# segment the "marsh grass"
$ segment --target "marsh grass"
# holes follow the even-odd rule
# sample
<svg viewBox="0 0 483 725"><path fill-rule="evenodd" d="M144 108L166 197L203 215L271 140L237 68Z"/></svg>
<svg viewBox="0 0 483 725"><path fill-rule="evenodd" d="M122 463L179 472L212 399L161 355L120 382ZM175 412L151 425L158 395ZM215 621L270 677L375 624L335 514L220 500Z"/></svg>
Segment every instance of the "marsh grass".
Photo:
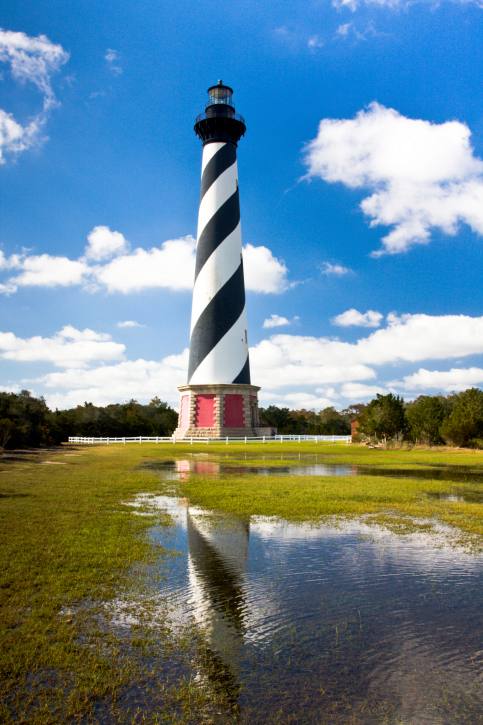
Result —
<svg viewBox="0 0 483 725"><path fill-rule="evenodd" d="M237 464L253 464L253 460L263 460L263 465L285 465L290 460L295 461L306 456L317 457L320 462L338 464L373 466L391 468L410 468L450 466L480 467L483 472L483 451L474 449L465 449L442 447L420 447L389 449L373 449L359 445L316 443L300 443L281 444L275 443L242 445L236 444L229 445L219 444L207 446L176 446L176 457L181 457L179 453L189 453L209 457L211 453L224 457Z"/></svg>
<svg viewBox="0 0 483 725"><path fill-rule="evenodd" d="M140 624L124 632L110 625L107 605L121 596L136 603L142 595L148 606L153 582L148 580L147 571L162 570L156 563L170 555L145 534L154 525L170 525L169 517L145 509L146 516L134 516L132 508L124 505L140 493L177 493L188 498L191 503L244 516L257 515L279 516L294 520L318 520L324 517L357 517L365 514L401 533L428 526L424 521L437 520L455 527L473 544L482 532L481 505L428 498L428 493L464 492L466 484L449 481L411 479L411 468L434 465L483 467L483 452L440 449L414 449L410 451L379 451L353 446L294 443L261 445L139 445L84 448L34 454L22 460L0 462L0 563L1 569L0 722L25 723L94 722L211 722L228 704L201 689L195 678L196 662L202 648L193 631L174 635L161 619L157 628ZM395 479L379 476L335 477L259 476L240 474L214 478L198 476L179 482L164 482L158 474L140 466L142 462L197 456L216 459L226 456L237 465L253 465L254 457L266 456L264 464L277 465L282 457L300 454L318 454L319 462L408 467L408 477ZM47 460L66 465L42 465Z"/></svg>
<svg viewBox="0 0 483 725"><path fill-rule="evenodd" d="M66 466L41 465L43 456L0 465L0 558L1 573L0 672L0 722L45 723L96 721L100 712L109 721L130 722L138 703L142 700L144 717L149 710L148 722L186 722L207 707L206 698L191 681L193 646L178 637L175 644L161 622L155 634L141 624L132 638L110 628L105 604L122 594L135 600L147 592L146 567L168 553L151 543L145 533L150 526L170 523L166 516L134 516L131 509L120 504L140 491L159 490L159 480L149 472L132 471L132 453L120 457L116 451L82 450L78 456L55 454ZM152 691L148 710L143 696Z"/></svg>
<svg viewBox="0 0 483 725"><path fill-rule="evenodd" d="M483 523L481 515L481 504L461 501L454 502L441 499L429 499L428 493L464 493L467 485L448 481L436 481L407 478L387 478L379 476L355 476L351 477L335 476L314 477L286 476L240 476L221 476L215 480L205 477L196 477L181 484L182 493L194 504L210 509L216 509L242 516L251 515L274 516L296 521L315 520L325 517L358 517L369 514L378 514L378 521L398 522L400 533L415 531L416 526L413 519L433 519L457 528L464 534L468 535L468 544L473 546L477 543L474 536L483 534Z"/></svg>
<svg viewBox="0 0 483 725"><path fill-rule="evenodd" d="M319 463L348 464L390 469L407 470L407 478L375 475L305 477L294 475L255 475L251 473L221 474L216 477L196 475L178 484L181 493L193 503L208 509L216 509L243 516L256 515L277 516L290 520L315 520L325 517L354 517L371 514L373 521L384 522L393 530L404 533L431 527L416 521L432 519L457 528L471 548L478 546L478 538L483 532L481 505L477 503L430 498L431 494L465 494L469 488L478 488L481 484L471 482L471 472L467 482L411 478L411 472L434 467L448 467L449 477L452 466L483 471L483 453L477 450L438 448L422 448L383 450L356 446L305 443L271 444L219 445L176 446L176 458L182 458L183 454L226 462L243 468L253 466L255 461L265 466L285 466L290 463L311 463L311 456L316 456ZM169 447L145 456L149 460L160 460L173 449Z"/></svg>

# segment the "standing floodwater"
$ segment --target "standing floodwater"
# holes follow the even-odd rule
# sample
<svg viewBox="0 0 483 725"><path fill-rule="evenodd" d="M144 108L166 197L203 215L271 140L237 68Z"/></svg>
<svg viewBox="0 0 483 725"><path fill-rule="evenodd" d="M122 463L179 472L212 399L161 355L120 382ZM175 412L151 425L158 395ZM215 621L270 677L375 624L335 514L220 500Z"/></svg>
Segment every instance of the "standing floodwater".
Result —
<svg viewBox="0 0 483 725"><path fill-rule="evenodd" d="M276 519L240 518L198 510L169 497L143 498L142 503L153 502L173 515L173 526L152 529L152 539L183 554L171 559L161 592L171 604L174 620L193 620L205 637L206 653L196 678L202 686L223 694L231 706L231 715L237 722L328 723L472 723L481 721L481 627L479 594L482 583L482 559L451 547L444 539L420 534L397 536L357 521L339 526L295 524Z"/></svg>

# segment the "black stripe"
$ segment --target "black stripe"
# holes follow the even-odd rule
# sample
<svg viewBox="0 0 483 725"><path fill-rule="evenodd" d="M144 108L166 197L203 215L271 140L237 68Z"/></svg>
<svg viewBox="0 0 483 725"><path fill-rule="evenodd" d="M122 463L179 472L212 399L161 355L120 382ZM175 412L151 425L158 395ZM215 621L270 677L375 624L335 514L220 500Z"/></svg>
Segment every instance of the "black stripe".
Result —
<svg viewBox="0 0 483 725"><path fill-rule="evenodd" d="M188 383L197 368L205 358L237 321L245 306L245 297L243 267L241 262L236 271L211 300L205 308L198 319L191 335L188 377Z"/></svg>
<svg viewBox="0 0 483 725"><path fill-rule="evenodd" d="M240 372L237 376L233 381L234 384L250 384L250 370L249 357L247 354L247 358L243 367Z"/></svg>
<svg viewBox="0 0 483 725"><path fill-rule="evenodd" d="M215 608L223 613L236 628L242 630L243 622L241 602L243 602L243 591L240 578L237 574L222 557L208 539L198 530L194 521L188 512L187 521L189 548L190 554L196 571L202 581L207 584L212 602ZM246 534L248 541L249 529L247 525Z"/></svg>
<svg viewBox="0 0 483 725"><path fill-rule="evenodd" d="M236 159L236 148L232 143L227 143L215 153L206 166L202 175L201 184L200 201L206 192L214 182L224 171L235 163Z"/></svg>
<svg viewBox="0 0 483 725"><path fill-rule="evenodd" d="M240 220L239 193L237 188L233 195L216 211L204 228L198 240L196 256L195 280L207 260L213 252L236 227Z"/></svg>

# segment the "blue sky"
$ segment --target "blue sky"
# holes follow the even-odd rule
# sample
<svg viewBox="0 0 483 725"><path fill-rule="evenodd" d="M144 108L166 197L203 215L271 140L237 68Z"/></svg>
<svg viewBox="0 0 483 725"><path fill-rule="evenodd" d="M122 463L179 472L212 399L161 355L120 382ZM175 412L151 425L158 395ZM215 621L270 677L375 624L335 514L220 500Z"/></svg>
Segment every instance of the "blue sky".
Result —
<svg viewBox="0 0 483 725"><path fill-rule="evenodd" d="M29 388L55 406L66 407L86 400L102 403L159 396L176 404L177 386L185 381L201 150L192 128L195 115L204 109L206 88L220 78L234 87L236 108L246 118L248 133L239 146L239 170L253 383L262 385L261 402L319 409L367 400L379 391L394 390L409 399L423 393L450 392L483 383L482 261L483 198L482 1L323 0L267 3L177 2L6 2L0 14L0 293L0 384L6 390Z"/></svg>

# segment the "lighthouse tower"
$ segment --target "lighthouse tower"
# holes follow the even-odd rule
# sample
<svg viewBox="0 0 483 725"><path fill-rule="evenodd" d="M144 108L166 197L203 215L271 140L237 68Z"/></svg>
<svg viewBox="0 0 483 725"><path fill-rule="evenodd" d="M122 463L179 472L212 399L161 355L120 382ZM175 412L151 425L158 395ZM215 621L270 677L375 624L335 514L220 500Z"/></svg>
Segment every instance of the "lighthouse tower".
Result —
<svg viewBox="0 0 483 725"><path fill-rule="evenodd" d="M220 81L208 89L208 102L204 112L197 117L194 128L203 145L200 202L199 208L195 275L192 304L188 382L179 388L181 395L179 419L175 438L190 437L252 436L257 434L259 425L257 395L259 388L251 384L248 346L237 164L237 143L247 130L244 120L235 110L232 98L234 90Z"/></svg>

